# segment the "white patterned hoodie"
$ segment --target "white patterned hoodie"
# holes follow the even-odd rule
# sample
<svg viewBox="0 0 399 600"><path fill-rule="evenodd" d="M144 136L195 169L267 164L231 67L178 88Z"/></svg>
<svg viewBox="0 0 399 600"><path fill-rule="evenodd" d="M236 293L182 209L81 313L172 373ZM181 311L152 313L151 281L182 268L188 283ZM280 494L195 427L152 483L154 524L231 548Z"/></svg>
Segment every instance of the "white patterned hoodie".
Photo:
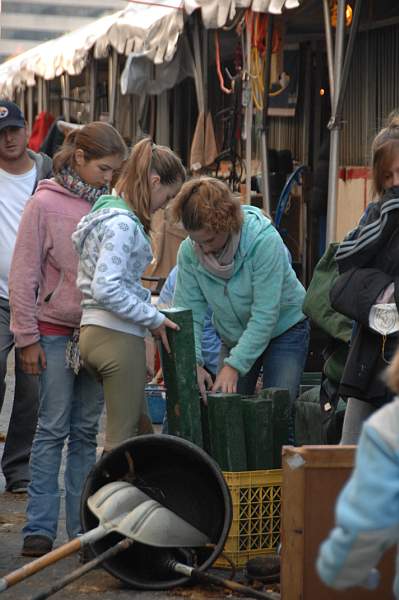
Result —
<svg viewBox="0 0 399 600"><path fill-rule="evenodd" d="M110 194L99 198L88 215L81 219L71 239L79 256L77 285L82 294L82 316L81 325L96 325L144 337L148 328L152 329L160 326L165 318L151 303L151 292L142 286L141 277L153 258L150 241L140 221L122 198Z"/></svg>

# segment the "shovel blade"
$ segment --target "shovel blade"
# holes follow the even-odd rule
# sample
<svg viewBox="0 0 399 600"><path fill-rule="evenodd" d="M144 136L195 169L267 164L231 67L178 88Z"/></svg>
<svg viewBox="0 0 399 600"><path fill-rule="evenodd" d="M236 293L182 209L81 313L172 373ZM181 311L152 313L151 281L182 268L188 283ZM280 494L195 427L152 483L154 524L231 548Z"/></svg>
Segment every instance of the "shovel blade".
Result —
<svg viewBox="0 0 399 600"><path fill-rule="evenodd" d="M88 498L87 502L88 506L92 512L99 520L101 525L107 528L115 528L123 517L124 517L142 503L150 498L136 487L125 481L115 481L102 487L94 494Z"/></svg>
<svg viewBox="0 0 399 600"><path fill-rule="evenodd" d="M144 544L157 547L192 547L203 546L211 542L207 536L173 512L152 499L148 499L139 505L122 519L117 526L117 531L123 535Z"/></svg>

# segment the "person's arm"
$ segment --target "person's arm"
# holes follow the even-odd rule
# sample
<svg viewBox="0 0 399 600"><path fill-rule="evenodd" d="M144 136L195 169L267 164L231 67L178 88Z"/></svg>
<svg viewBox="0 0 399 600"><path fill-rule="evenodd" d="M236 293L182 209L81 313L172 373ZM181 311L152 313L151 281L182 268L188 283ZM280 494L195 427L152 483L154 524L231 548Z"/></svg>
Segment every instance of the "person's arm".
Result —
<svg viewBox="0 0 399 600"><path fill-rule="evenodd" d="M9 291L11 314L11 328L14 334L16 346L20 348L28 346L39 341L40 337L36 312L36 304L41 275L41 266L44 261L46 252L45 245L45 216L41 214L39 203L33 197L26 205L20 222L9 275Z"/></svg>
<svg viewBox="0 0 399 600"><path fill-rule="evenodd" d="M172 305L175 288L176 284L177 272L177 267L175 266L170 272L168 276L163 285L158 298L157 305L161 305L163 307L169 307Z"/></svg>
<svg viewBox="0 0 399 600"><path fill-rule="evenodd" d="M272 235L262 240L257 246L253 259L253 276L252 280L253 300L251 314L245 329L237 343L231 350L229 355L223 362L237 371L239 375L244 375L249 371L257 357L261 355L270 342L272 334L279 316L282 291L284 280L284 272L287 258L283 243L276 230Z"/></svg>
<svg viewBox="0 0 399 600"><path fill-rule="evenodd" d="M16 347L21 348L21 366L23 371L29 374L38 375L46 366L46 356L39 342L40 336L36 311L36 304L41 275L41 266L44 260L46 252L45 243L45 217L41 214L38 202L34 198L26 204L19 227L9 275L9 291L11 318L10 328L14 334Z"/></svg>
<svg viewBox="0 0 399 600"><path fill-rule="evenodd" d="M202 341L205 316L208 309L208 304L199 287L195 274L195 267L188 257L190 249L188 245L190 242L187 240L181 244L177 258L178 270L175 291L173 301L173 306L192 309L197 367L197 380L202 399L205 404L207 403L206 392L212 385L212 377L204 367L204 359L202 353Z"/></svg>
<svg viewBox="0 0 399 600"><path fill-rule="evenodd" d="M202 366L204 363L202 353L202 341L205 316L208 309L207 301L202 292L198 284L195 271L195 267L188 257L189 248L186 245L190 242L187 240L181 243L177 258L178 270L175 291L173 299L173 306L190 309L192 310L194 328L196 357L198 364Z"/></svg>
<svg viewBox="0 0 399 600"><path fill-rule="evenodd" d="M317 569L320 577L326 584L337 589L343 589L357 585L366 585L370 571L376 566L385 550L399 540L399 464L398 423L399 401L395 400L377 413L364 425L357 451L355 468L350 479L339 497L336 508L336 525L325 542L321 545L317 562ZM389 438L389 430L392 430L392 444Z"/></svg>
<svg viewBox="0 0 399 600"><path fill-rule="evenodd" d="M119 216L117 218L109 219L107 223L107 229L113 233L112 244L108 244L108 239L105 235L101 244L95 272L92 279L91 292L94 300L105 309L123 318L150 329L155 329L161 326L166 317L148 302L143 300L126 286L125 278L131 267L129 255L125 248L131 248L132 240L141 235L139 229L128 216Z"/></svg>

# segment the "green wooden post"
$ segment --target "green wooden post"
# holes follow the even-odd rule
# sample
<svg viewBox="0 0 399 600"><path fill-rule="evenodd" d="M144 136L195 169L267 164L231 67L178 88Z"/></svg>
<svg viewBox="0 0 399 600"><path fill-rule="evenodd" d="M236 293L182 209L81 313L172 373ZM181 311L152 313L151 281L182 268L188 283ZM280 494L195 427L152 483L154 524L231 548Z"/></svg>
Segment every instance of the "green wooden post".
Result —
<svg viewBox="0 0 399 600"><path fill-rule="evenodd" d="M180 326L179 332L168 328L167 333L171 352L169 356L161 343L161 356L164 379L166 388L168 427L169 433L186 439L201 447L203 446L201 419L200 397L197 383L196 362L192 310L172 308L162 311L165 316Z"/></svg>
<svg viewBox="0 0 399 600"><path fill-rule="evenodd" d="M215 394L208 394L208 413L209 431L211 451L212 456L224 471L243 471L247 469L245 439L243 418L241 402L241 396L238 394L227 394L217 393Z"/></svg>
<svg viewBox="0 0 399 600"><path fill-rule="evenodd" d="M243 414L247 457L247 466L248 470L272 469L274 464L273 443L273 405L272 400L260 397L248 397L241 400Z"/></svg>
<svg viewBox="0 0 399 600"><path fill-rule="evenodd" d="M203 449L211 456L211 447L210 436L209 425L208 410L208 406L204 404L201 399L200 403L201 409L202 438L203 440Z"/></svg>
<svg viewBox="0 0 399 600"><path fill-rule="evenodd" d="M271 399L272 403L273 419L273 469L281 468L281 454L282 446L290 443L290 426L293 427L292 418L292 405L288 390L277 388L265 388L260 394L261 397Z"/></svg>

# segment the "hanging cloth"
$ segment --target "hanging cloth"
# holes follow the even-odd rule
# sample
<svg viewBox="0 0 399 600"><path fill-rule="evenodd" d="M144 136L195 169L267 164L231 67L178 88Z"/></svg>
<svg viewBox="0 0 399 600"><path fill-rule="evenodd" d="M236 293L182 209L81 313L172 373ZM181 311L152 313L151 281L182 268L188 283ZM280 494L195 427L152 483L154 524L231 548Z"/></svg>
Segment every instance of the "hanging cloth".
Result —
<svg viewBox="0 0 399 600"><path fill-rule="evenodd" d="M28 143L28 147L35 152L39 152L41 146L45 139L54 120L54 116L50 113L45 111L41 111L37 116L34 122L31 135Z"/></svg>
<svg viewBox="0 0 399 600"><path fill-rule="evenodd" d="M215 160L218 153L212 118L211 114L206 110L205 103L205 97L203 83L203 78L202 63L200 45L198 17L195 21L193 32L193 38L194 57L190 52L193 66L198 109L198 116L191 147L190 158L190 169L194 171L198 171L205 166L211 165Z"/></svg>

